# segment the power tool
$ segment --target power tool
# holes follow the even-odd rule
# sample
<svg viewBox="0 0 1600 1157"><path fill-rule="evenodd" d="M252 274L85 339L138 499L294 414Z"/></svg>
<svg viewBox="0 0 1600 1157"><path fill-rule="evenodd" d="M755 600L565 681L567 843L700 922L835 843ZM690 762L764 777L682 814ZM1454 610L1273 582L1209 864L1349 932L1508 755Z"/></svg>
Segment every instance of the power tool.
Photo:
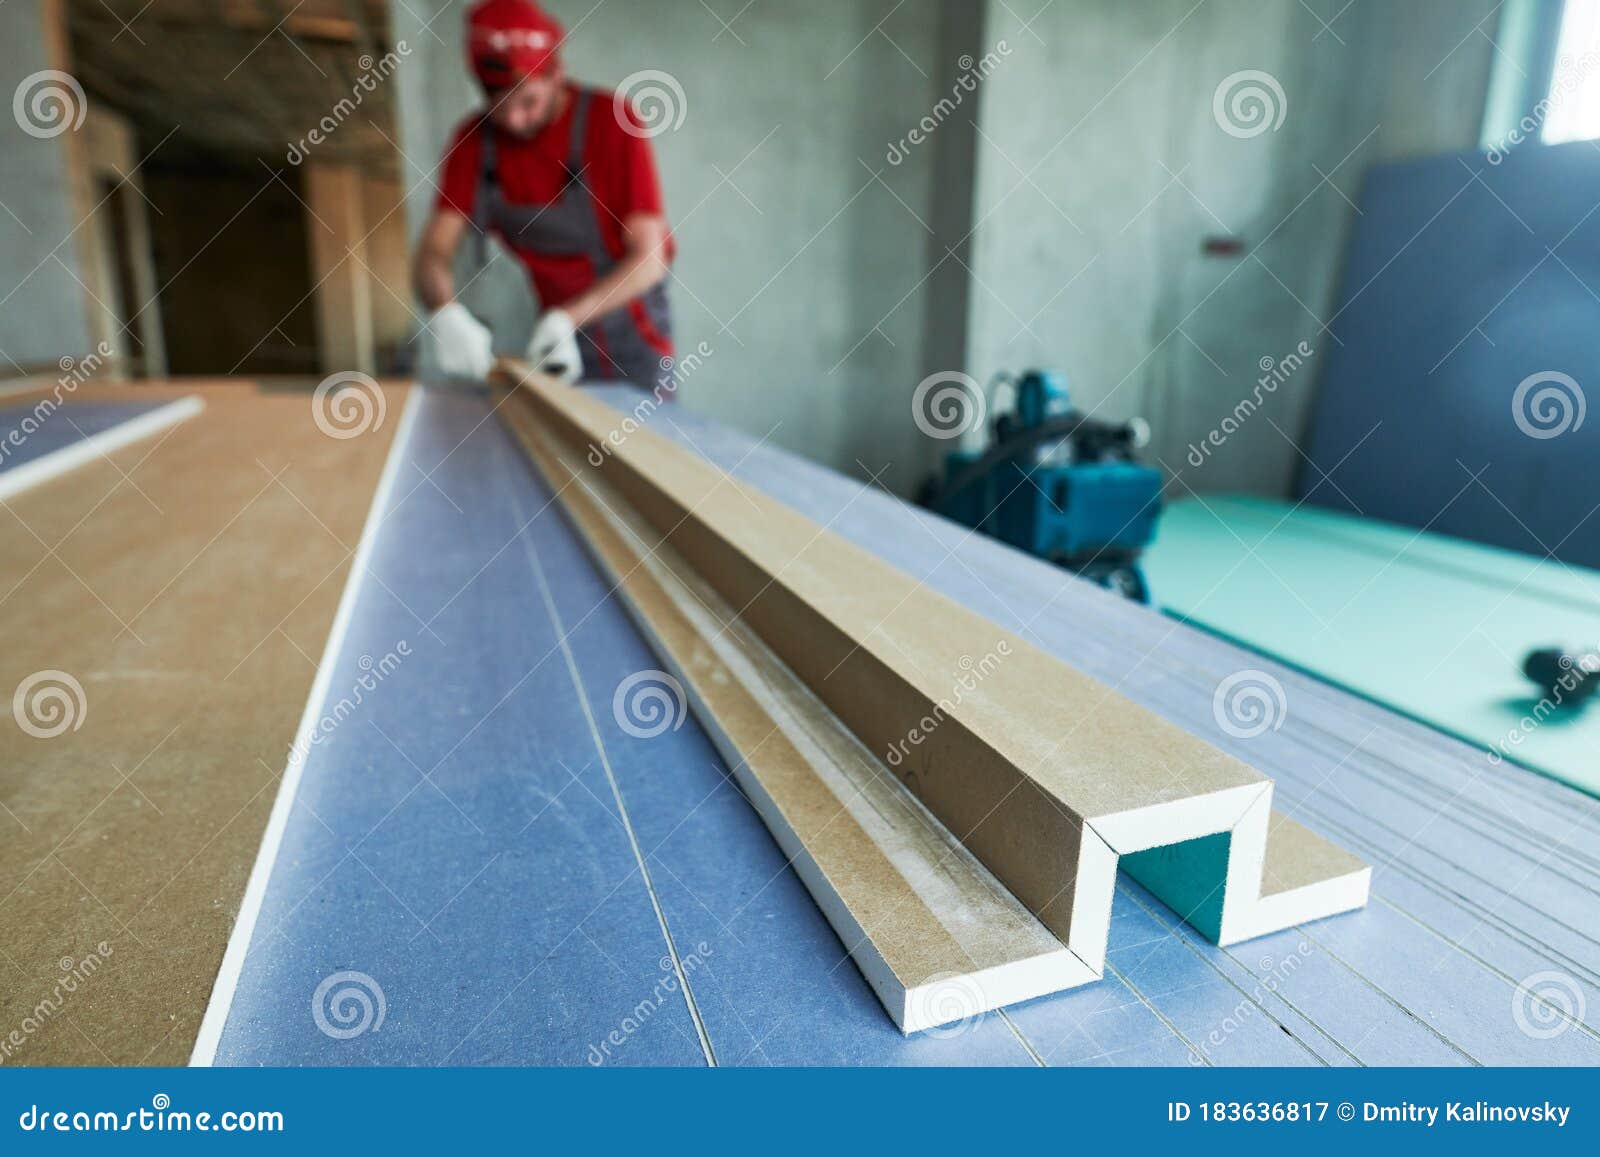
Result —
<svg viewBox="0 0 1600 1157"><path fill-rule="evenodd" d="M998 375L986 392L984 412L994 415L989 430L978 433L977 442L945 456L943 479L931 479L918 495L920 503L929 509L1081 575L1136 601L1149 602L1149 590L1137 560L1154 538L1162 505L1160 472L1136 461L1136 452L1149 442L1149 428L1140 418L1121 423L1095 419L1072 408L1065 378L1052 371L1030 370L1018 376Z"/></svg>

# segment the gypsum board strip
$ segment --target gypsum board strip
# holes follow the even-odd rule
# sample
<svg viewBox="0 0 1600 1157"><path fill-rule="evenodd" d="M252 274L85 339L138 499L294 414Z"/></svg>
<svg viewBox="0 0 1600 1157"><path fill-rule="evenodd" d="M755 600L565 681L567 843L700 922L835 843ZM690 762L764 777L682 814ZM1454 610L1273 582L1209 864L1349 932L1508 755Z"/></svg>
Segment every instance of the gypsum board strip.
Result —
<svg viewBox="0 0 1600 1157"><path fill-rule="evenodd" d="M1039 604L1058 606L1072 618L1072 634L1054 633L1048 650L1104 681L1114 681L1129 670L1127 651L1135 647L1159 669L1171 655L1195 645L1206 647L1212 688L1220 678L1253 664L1258 653L1197 626L1160 619L1054 567L957 526L934 514L905 506L886 494L861 487L841 510L825 496L854 486L818 465L683 414L664 435L689 444L778 500L790 502L851 540L894 561L892 530L913 523L936 545L928 548L938 554L964 552L971 567L984 572L983 593L1006 608ZM1387 744L1415 753L1444 776L1443 783L1421 770L1395 762L1410 774L1452 793L1460 792L1464 758L1477 752L1419 721L1395 713L1369 700L1324 683L1320 687L1328 711L1341 719L1352 716L1383 725ZM1574 788L1543 775L1517 767L1493 781L1480 781L1483 789L1499 788L1562 814L1569 812ZM1091 645L1124 658L1095 668L1082 647ZM1470 798L1470 806L1493 815L1500 800ZM1170 641L1159 656L1146 656L1157 634ZM1302 678L1309 687L1316 678L1284 671L1284 682ZM1033 633L1033 622L1011 612L1024 632ZM1218 668L1217 656L1235 655L1233 666ZM1298 709L1286 730L1293 730L1303 714ZM1349 730L1334 723L1328 728L1335 736ZM1161 714L1181 722L1157 704L1148 703Z"/></svg>
<svg viewBox="0 0 1600 1157"><path fill-rule="evenodd" d="M1547 849L1539 842L1549 836L1509 814L1491 812L1486 804L1465 796L1459 784L1454 795L1447 795L1443 786L1411 766L1368 744L1361 748L1362 760L1349 759L1350 742L1345 734L1326 727L1301 698L1291 709L1302 725L1292 737L1285 731L1256 741L1263 744L1294 747L1336 762L1379 792L1389 792L1416 805L1439 809L1448 820L1517 856L1534 861L1530 848L1541 848L1538 867L1580 886L1593 886L1561 869L1561 862L1591 877L1600 874L1600 864L1578 849L1564 844ZM1174 671L1172 676L1188 683L1198 691L1212 689L1208 683L1188 679ZM1363 719L1379 729L1383 720ZM1286 781L1299 776L1286 770Z"/></svg>
<svg viewBox="0 0 1600 1157"><path fill-rule="evenodd" d="M1465 795L1465 787L1476 785L1485 793L1512 781L1502 779L1459 782L1448 794L1445 786L1413 764L1412 757L1442 768L1450 752L1427 750L1393 727L1401 719L1366 701L1359 701L1368 712L1340 712L1338 706L1313 695L1290 695L1290 715L1299 724L1292 732L1287 728L1254 741L1262 744L1289 745L1342 762L1357 776L1421 805L1426 802L1419 795L1434 796L1452 821L1521 855L1518 848L1495 838L1495 830L1511 841L1537 841L1543 834L1505 811L1511 801L1502 802L1497 812L1486 801ZM1177 722L1199 714L1196 704L1205 703L1209 712L1220 669L1198 657L1187 658L1184 653L1195 649L1199 640L1185 639L1163 650L1162 681L1171 680L1197 693L1181 701L1165 695L1146 696L1147 703L1155 699L1167 708L1160 713ZM1363 746L1361 762L1349 759L1347 731L1339 728L1337 718L1344 714L1383 731L1385 751ZM1595 875L1600 863L1573 847L1562 846L1552 850L1553 856L1584 872ZM1555 804L1520 793L1511 793L1528 806L1553 813ZM1098 639L1088 644L1110 653L1114 648ZM1391 747L1391 740L1412 758L1401 758ZM1385 769L1395 771L1395 783L1379 773ZM1292 761L1278 761L1290 777ZM1105 666L1089 665L1088 670L1105 672ZM1454 745L1460 741L1440 735L1440 739ZM1566 876L1553 864L1545 869ZM1571 820L1571 814L1556 812L1561 818ZM1339 751L1332 750L1332 741L1338 741ZM1235 672L1223 668L1223 678Z"/></svg>
<svg viewBox="0 0 1600 1157"><path fill-rule="evenodd" d="M1321 711L1364 722L1384 731L1385 740L1398 754L1382 761L1439 793L1449 793L1449 803L1459 803L1463 809L1474 809L1498 825L1500 818L1494 800L1467 794L1468 789L1477 788L1485 795L1495 789L1548 812L1563 814L1585 793L1553 776L1507 759L1504 771L1489 779L1481 762L1486 750L1416 717L1397 713L1383 704L1332 684L1325 684L1345 697L1338 704L1323 697L1305 697L1310 709L1299 712L1304 717ZM1443 785L1421 768L1434 767L1473 777L1465 782ZM1291 667L1287 669L1308 683L1318 680L1314 673ZM1424 731L1431 743L1426 743L1415 734L1402 729L1402 725ZM1419 764L1397 757L1401 750L1423 762ZM1174 651L1199 645L1192 640L1184 640ZM1336 736L1343 733L1330 726L1318 729ZM1586 821L1585 826L1592 832L1596 825ZM1224 636L1211 636L1236 645Z"/></svg>
<svg viewBox="0 0 1600 1157"><path fill-rule="evenodd" d="M1585 982L1600 990L1600 972L1530 930L1514 923L1407 861L1394 859L1385 864L1386 868L1400 873L1445 903L1476 919L1532 952L1548 958L1568 969ZM1373 856L1381 856L1384 851L1369 838L1313 807L1307 806L1303 810L1313 815L1324 825L1355 845L1365 847ZM1523 902L1525 906L1550 922L1593 944L1594 939L1567 924L1558 917ZM1404 904L1385 895L1385 902L1420 925L1432 930L1432 925ZM1483 877L1463 870L1465 874L1492 887Z"/></svg>
<svg viewBox="0 0 1600 1157"><path fill-rule="evenodd" d="M1443 1045L1463 1058L1473 1067L1484 1067L1484 1062L1426 1017L1420 1014L1398 997L1378 978L1366 972L1305 929L1298 929L1300 935L1321 952L1337 967L1356 982L1375 994L1408 1020L1427 1032Z"/></svg>
<svg viewBox="0 0 1600 1157"><path fill-rule="evenodd" d="M1163 654L1176 653L1196 643L1216 649L1218 636L1192 624L1174 632L1174 619L1164 626L1141 609L1126 606L1085 582L1063 580L1064 585L1049 592L1049 598L1073 611L1074 633L1069 644L1075 653L1081 645L1093 645L1092 635L1101 647L1147 650L1157 631L1174 636ZM1399 743L1437 762L1438 755L1449 756L1461 741L1440 734L1426 724L1397 714L1361 696L1325 685L1340 697L1326 704L1330 711L1363 718L1370 714ZM1032 605L1042 600L1036 573L1030 586L1025 580L1046 564L1006 551L1008 565L985 570L985 590L1006 605ZM1556 809L1568 809L1570 787L1539 772L1510 775L1494 782L1509 791ZM764 447L752 454L763 475L776 476L779 490L793 491L807 468L781 452ZM839 520L841 532L863 543L861 529L872 515L882 522L884 504L891 500L880 494L863 494ZM917 520L933 540L947 551L964 544L968 530L961 528L962 541L951 543L951 525L922 511L898 512ZM980 556L968 560L981 568L984 552L999 553L1006 548L981 540L972 540L969 552ZM1253 656L1251 649L1224 640L1242 660ZM1213 674L1211 683L1249 663L1241 662ZM1450 743L1450 749L1440 753L1437 741ZM1472 801L1473 805L1490 811L1494 805ZM1074 653L1070 659L1082 666L1083 655ZM742 474L755 475L748 463ZM1127 670L1125 660L1112 669ZM1459 750L1465 754L1471 745L1462 744ZM1100 677L1110 677L1102 667ZM1448 790L1459 790L1456 782Z"/></svg>
<svg viewBox="0 0 1600 1157"><path fill-rule="evenodd" d="M576 389L532 373L519 363L502 363L495 380L514 389L539 424L584 458L580 469L603 477L772 650L1033 913L1097 973L1103 967L1118 858L1159 848L1160 853L1123 860L1123 867L1212 939L1225 944L1363 905L1371 870L1310 830L1271 813L1272 782L1253 769L935 592L874 556Z"/></svg>
<svg viewBox="0 0 1600 1157"><path fill-rule="evenodd" d="M1302 792L1297 785L1285 785L1288 798L1298 801L1290 810L1309 815L1320 826L1327 827L1342 840L1355 840L1387 868L1407 865L1416 878L1456 892L1450 879L1477 879L1493 896L1506 897L1505 879L1519 879L1516 910L1543 919L1579 939L1600 947L1600 939L1552 910L1565 907L1577 914L1584 911L1583 903L1593 891L1592 886L1554 870L1521 849L1508 847L1494 840L1487 841L1493 848L1461 847L1422 839L1424 830L1432 834L1434 815L1418 805L1422 826L1411 836L1382 819L1361 809L1342 797L1343 793ZM1503 872L1501 881L1475 870L1462 861L1474 854L1485 872ZM1423 855L1451 869L1440 875L1416 860ZM1542 937L1505 916L1506 925L1540 941ZM1483 835L1464 823L1460 828L1473 837ZM1329 812L1330 807L1350 816L1344 820ZM1505 854L1498 863L1493 853L1497 850ZM1518 877L1523 866L1520 860L1532 865ZM1547 895L1545 906L1535 899ZM1532 886L1537 875L1539 888Z"/></svg>
<svg viewBox="0 0 1600 1157"><path fill-rule="evenodd" d="M1363 823L1387 831L1399 839L1400 834L1374 817L1365 815L1352 805L1346 805L1358 818L1351 823L1336 822L1323 810L1300 801L1290 811L1309 815L1322 828L1364 854L1379 853L1378 860L1384 859L1384 838L1371 833L1359 834L1357 830ZM1535 856L1525 848L1502 842L1470 821L1482 815L1478 808L1446 810L1445 818L1471 834L1488 840L1511 855L1533 863ZM1356 766L1353 760L1346 764L1350 771L1372 784L1374 789L1392 791L1401 799L1419 806L1429 806L1399 784L1392 784L1368 769ZM1541 944L1549 952L1559 952L1537 933L1505 917L1489 921L1508 935L1530 947ZM1448 901L1454 892L1443 878L1432 875L1421 865L1391 863ZM1524 911L1541 916L1577 937L1593 942L1594 937L1525 899L1520 906ZM1532 867L1580 888L1589 886L1562 871L1557 863L1546 863L1562 846L1550 850ZM1416 842L1415 849L1445 863L1451 863L1448 853L1427 843ZM1296 776L1285 778L1284 788L1294 800L1302 788ZM1255 742L1282 746L1288 742L1280 732L1273 736L1263 736ZM1433 787L1425 776L1406 775L1405 779ZM1312 736L1333 737L1312 722ZM1298 745L1316 751L1319 745L1303 739ZM1478 911L1462 897L1458 902L1465 910ZM1322 751L1329 759L1342 758L1337 752ZM1309 785L1314 797L1318 785ZM1381 757L1373 757L1383 764L1389 763ZM1478 876L1487 887L1491 881ZM1337 804L1338 800L1330 796L1329 802ZM1539 834L1548 841L1548 833Z"/></svg>
<svg viewBox="0 0 1600 1157"><path fill-rule="evenodd" d="M1431 1026L1440 1040L1469 1058L1477 1066L1488 1064L1504 1066L1512 1063L1552 1066L1559 1065L1592 1064L1592 1052L1576 1063L1551 1058L1548 1053L1515 1061L1481 1058L1435 1024L1436 1011L1413 997L1410 1005L1392 992L1393 982L1359 968L1328 943L1306 929L1301 929L1301 935L1351 974L1381 994L1399 1010L1423 1024ZM1600 1034L1585 1022L1575 1018L1571 1010L1525 986L1526 977L1521 981L1464 947L1430 924L1379 895L1374 906L1389 911L1460 954L1497 985L1503 985L1513 993L1527 990L1531 1003L1550 1010L1550 1015L1577 1030L1573 1037L1600 1041ZM1532 1038L1535 1048L1566 1034L1562 1033L1530 1038L1519 1030L1517 1034L1526 1042ZM1484 1017L1477 1023L1490 1024L1491 1019ZM1429 992L1429 1001L1437 998L1437 994Z"/></svg>
<svg viewBox="0 0 1600 1157"><path fill-rule="evenodd" d="M1315 698L1289 696L1294 705L1289 709L1302 726L1291 736L1286 730L1254 740L1263 745L1290 745L1337 762L1381 791L1388 791L1419 806L1439 808L1450 821L1530 861L1535 858L1526 848L1539 846L1549 836L1504 811L1494 812L1485 802L1466 796L1460 783L1450 795L1443 786L1411 765L1371 746L1360 747L1364 760L1351 760L1347 735L1324 723ZM1600 875L1600 862L1574 847L1564 844L1545 850L1538 867L1580 886L1591 887L1549 860L1559 860L1590 876ZM1194 679L1187 673L1205 670L1201 665L1184 662L1180 655L1171 666L1170 677L1194 688L1197 692L1214 690L1209 679ZM1356 716L1361 721L1381 730L1392 718ZM1433 763L1444 756L1423 751L1414 753ZM1582 821L1589 817L1558 814L1563 821ZM1392 782L1380 772L1385 770L1396 772ZM1385 729L1385 746L1395 736ZM1479 785L1486 790L1502 780ZM1523 795L1522 800L1531 806L1536 802ZM1195 702L1202 702L1206 695L1196 695ZM1285 771L1286 778L1296 777L1296 773Z"/></svg>
<svg viewBox="0 0 1600 1157"><path fill-rule="evenodd" d="M1291 1030L1282 1015L1268 1009L1265 1000L1275 1000L1286 1008L1293 1016L1358 1065L1362 1063L1357 1056L1329 1031L1285 997L1281 991L1271 990L1264 991L1258 982L1252 992L1240 980L1252 976L1237 960L1230 949L1219 949L1217 954L1231 966L1226 969L1210 954L1199 948L1192 940L1192 929L1186 935L1181 923L1170 923L1170 916L1158 912L1140 898L1134 889L1119 882L1117 892L1129 903L1139 908L1154 921L1171 931L1173 939L1204 967L1241 996L1291 1037L1295 1045L1326 1067L1332 1063L1315 1049L1302 1033Z"/></svg>
<svg viewBox="0 0 1600 1157"><path fill-rule="evenodd" d="M1411 714L1398 712L1364 694L1328 682L1312 671L1248 648L1225 635L1186 628L1178 648L1192 650L1218 641L1247 658L1264 657L1282 668L1286 683L1296 679L1308 687L1314 685L1324 692L1313 699L1313 705L1345 717L1365 720L1382 725L1394 745L1406 748L1431 765L1441 758L1451 758L1477 772L1487 749L1477 743L1440 729L1437 725ZM1525 767L1508 758L1512 774L1484 782L1486 786L1499 786L1556 811L1566 810L1573 798L1587 793L1544 772Z"/></svg>
<svg viewBox="0 0 1600 1157"><path fill-rule="evenodd" d="M841 510L830 491L842 494L847 484L811 463L696 421L691 415L676 420L667 435L701 449L771 496L798 504L851 540L892 560L898 555L919 575L924 571L893 542L896 528L917 529L932 542L928 549L941 556L962 549L971 565L986 575L979 595L1001 605L1024 633L1092 676L1114 683L1136 665L1161 672L1161 681L1130 694L1168 719L1197 731L1208 724L1212 692L1221 678L1261 662L1253 653L1199 629L1154 616L1089 584L927 513L901 506L882 492L856 491ZM1463 781L1471 751L1457 740L1325 683L1311 696L1293 694L1302 679L1309 688L1316 680L1281 670L1295 707L1281 737L1306 730L1300 725L1313 716L1330 736L1347 735L1353 718L1382 727L1386 751L1380 763L1388 765L1492 825L1506 809L1527 806L1566 815L1570 810L1572 788L1517 767L1491 780ZM1203 694L1191 701L1164 693L1166 668L1190 667L1181 654L1203 648ZM1056 622L1023 619L1008 608L1043 604L1060 608ZM1561 849L1561 858L1588 868L1572 849ZM1058 629L1063 618L1071 621L1070 633ZM1160 642L1160 654L1152 653L1153 642Z"/></svg>
<svg viewBox="0 0 1600 1157"><path fill-rule="evenodd" d="M1545 872L1591 892L1595 889L1600 872L1589 858L1565 844L1549 845L1550 833L1537 831L1508 818L1498 822L1486 822L1476 809L1452 809L1425 797L1427 793L1416 792L1388 782L1369 769L1348 765L1353 774L1420 808L1430 810L1466 831L1509 854L1532 864L1532 870ZM1579 879L1552 861L1559 859L1587 875L1590 879ZM1372 817L1379 827L1387 826ZM1512 826L1524 829L1518 833Z"/></svg>
<svg viewBox="0 0 1600 1157"><path fill-rule="evenodd" d="M193 417L204 409L205 402L199 395L191 395L171 402L99 432L80 439L13 469L0 473L0 500L6 499L105 457L113 451L149 437L162 430Z"/></svg>
<svg viewBox="0 0 1600 1157"><path fill-rule="evenodd" d="M1356 700L1312 680L1304 680L1303 685L1311 690L1311 694L1296 694L1302 683L1301 678L1286 672L1281 677L1289 686L1293 710L1284 731L1266 738L1281 750L1275 755L1262 754L1273 761L1265 767L1284 773L1283 788L1288 791L1290 783L1289 773L1298 766L1297 758L1287 741L1293 733L1306 749L1333 747L1335 732L1349 735L1352 719L1371 719L1384 727L1383 756L1393 756L1402 769L1394 773L1394 787L1403 797L1410 794L1405 785L1413 781L1416 791L1438 792L1442 803L1447 789L1441 781L1453 771L1455 784L1450 790L1461 794L1460 804L1447 810L1447 814L1470 829L1489 819L1488 806L1497 802L1514 814L1523 814L1537 809L1542 812L1549 804L1547 794L1514 792L1531 778L1511 768L1505 777L1513 782L1512 792L1497 786L1500 776L1491 782L1486 776L1479 789L1464 793L1463 788L1471 786L1463 772L1471 769L1464 766L1456 741L1423 731L1419 725L1386 712L1364 701ZM1175 633L1206 658L1205 669L1223 674L1252 665L1246 652L1168 621L1152 618L1148 614L1130 610L1126 616L1147 633ZM1097 591L1079 589L1076 582L1063 593L1059 603L1068 604L1065 614L1086 631L1100 628L1104 620L1116 620L1113 614L1089 616L1073 612L1109 606L1113 610L1120 607L1101 596L1096 603ZM1350 764L1362 763L1361 778L1377 781L1390 778L1385 764L1392 760L1357 756ZM1058 653L1075 655L1084 649L1077 634L1069 636L1046 628ZM1023 573L1039 565L1017 557L1010 566L998 569L999 573L985 572L997 585L1007 577ZM714 452L720 448L717 438L701 436L700 428L687 419L680 419L673 426L687 425L696 444ZM1206 712L1190 712L1193 726L1201 714L1209 714L1211 695L1219 676L1212 674L1202 693L1195 696L1191 705L1205 704ZM747 461L743 474L758 486L765 486L774 472L765 469L751 470ZM831 503L818 502L809 507L818 510L818 517L826 517L844 496L844 483L838 483L841 498ZM849 509L853 513L870 503L881 504L887 500L880 495L863 494ZM778 494L796 498L796 487L780 478L771 483ZM874 546L873 541L862 537L861 528L866 519L855 517L849 532L865 545ZM1369 792L1355 795L1382 814L1381 797ZM769 461L786 462L781 454L763 449L760 453ZM1125 658L1111 670L1112 677L1125 670L1130 659ZM1147 697L1145 701L1171 718L1181 719ZM740 456L723 449L722 461L733 464ZM1103 668L1096 672L1106 678L1103 660L1091 657L1090 666L1099 665ZM1548 783L1572 799L1576 797L1564 786ZM1339 754L1349 755L1349 741L1339 743ZM869 520L881 528L891 521L887 517ZM1314 729L1304 726L1308 718L1321 725ZM1399 741L1397 752L1387 740L1392 736ZM1342 838L1341 833L1323 828L1334 838ZM1231 666L1220 667L1231 655L1233 659ZM1043 596L1035 590L1033 602L1038 602ZM1369 750L1378 746L1375 739L1366 745ZM1347 845L1358 851L1366 852L1360 845ZM1199 688L1200 680L1196 677L1193 685ZM1374 769L1370 774L1365 770L1368 764ZM1550 865L1559 872L1558 861ZM840 518L841 525L852 520ZM910 527L914 536L917 528ZM1424 765L1413 769L1414 764Z"/></svg>
<svg viewBox="0 0 1600 1157"><path fill-rule="evenodd" d="M890 559L904 558L917 576L925 573L907 543L895 543L894 531L903 530L914 541L928 541L933 555L948 555L958 543L947 525L907 508L883 510L893 501L881 492L863 492L835 476L764 445L757 447L737 436L678 412L667 432L712 457L780 500L793 502L861 545ZM1061 613L1040 627L1048 649L1111 681L1125 673L1131 662L1124 648L1122 663L1115 666L1091 653L1088 666L1083 663L1084 636L1127 605L1080 581L1026 557L974 538L970 543L969 561L984 573L989 607L1002 615L1007 594L1019 594L1014 582L1034 579L1022 592L1022 605L1058 605ZM1125 613L1140 617L1151 631L1186 633L1177 624L1129 607ZM1194 702L1204 702L1209 720L1211 685ZM1298 712L1289 721L1284 733L1295 729L1300 719ZM1007 620L1025 624L1024 616L1010 615ZM1226 644L1211 644L1219 651L1233 651ZM1235 662L1225 673L1250 664ZM1090 651L1104 648L1097 642Z"/></svg>
<svg viewBox="0 0 1600 1157"><path fill-rule="evenodd" d="M600 478L591 475L515 405L501 411L663 663L687 699L749 799L895 1023L907 1033L969 1019L988 1011L1097 980L1097 976L994 879L766 648L712 589ZM663 690L664 679L640 684L645 692Z"/></svg>

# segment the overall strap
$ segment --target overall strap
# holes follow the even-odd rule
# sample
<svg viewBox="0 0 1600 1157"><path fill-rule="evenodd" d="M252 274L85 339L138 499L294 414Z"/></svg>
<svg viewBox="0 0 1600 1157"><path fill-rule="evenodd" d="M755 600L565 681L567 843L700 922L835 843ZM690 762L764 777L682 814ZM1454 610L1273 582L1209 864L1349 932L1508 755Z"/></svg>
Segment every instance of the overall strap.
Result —
<svg viewBox="0 0 1600 1157"><path fill-rule="evenodd" d="M584 168L584 156L587 139L587 129L593 95L592 90L580 88L576 94L571 126L567 164L569 181L578 179Z"/></svg>
<svg viewBox="0 0 1600 1157"><path fill-rule="evenodd" d="M486 117L482 123L482 138L478 185L475 196L473 218L477 263L480 268L488 263L487 236L492 217L494 203L498 198L498 163L494 129Z"/></svg>

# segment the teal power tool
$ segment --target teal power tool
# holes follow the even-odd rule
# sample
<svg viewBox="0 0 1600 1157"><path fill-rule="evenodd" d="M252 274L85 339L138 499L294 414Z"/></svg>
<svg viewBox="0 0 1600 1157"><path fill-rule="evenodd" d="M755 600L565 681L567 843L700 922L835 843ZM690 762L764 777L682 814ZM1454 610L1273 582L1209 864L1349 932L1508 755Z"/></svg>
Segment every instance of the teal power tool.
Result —
<svg viewBox="0 0 1600 1157"><path fill-rule="evenodd" d="M1162 504L1160 472L1135 461L1136 452L1148 442L1148 428L1142 420L1119 423L1097 420L1072 409L1065 381L1055 373L1032 370L1014 379L1004 375L989 386L991 400L1002 385L1014 389L1016 408L993 416L988 447L980 450L961 449L946 456L943 478L928 481L918 498L927 508L1079 574L1138 602L1149 602L1148 587L1137 560L1154 539Z"/></svg>

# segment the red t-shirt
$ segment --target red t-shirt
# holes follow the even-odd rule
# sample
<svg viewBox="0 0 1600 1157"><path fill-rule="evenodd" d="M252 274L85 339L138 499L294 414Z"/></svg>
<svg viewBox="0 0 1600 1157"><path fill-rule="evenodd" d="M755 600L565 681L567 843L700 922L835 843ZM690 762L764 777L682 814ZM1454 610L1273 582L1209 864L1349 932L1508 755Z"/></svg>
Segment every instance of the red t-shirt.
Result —
<svg viewBox="0 0 1600 1157"><path fill-rule="evenodd" d="M603 242L615 259L624 255L622 224L632 214L664 215L664 205L650 139L625 132L618 120L613 92L592 90L583 157L582 182L597 202L597 215ZM569 99L563 115L530 138L517 138L502 132L496 134L497 177L502 197L512 204L538 206L553 203L566 187L572 125L579 90L569 85ZM471 115L457 127L445 156L437 208L472 218L480 180L483 133L496 130L479 114ZM595 276L592 264L583 257L543 255L520 249L512 249L531 276L543 307L558 307L589 288ZM634 110L625 104L624 111L636 127L644 127ZM669 236L666 254L671 261L676 248Z"/></svg>

